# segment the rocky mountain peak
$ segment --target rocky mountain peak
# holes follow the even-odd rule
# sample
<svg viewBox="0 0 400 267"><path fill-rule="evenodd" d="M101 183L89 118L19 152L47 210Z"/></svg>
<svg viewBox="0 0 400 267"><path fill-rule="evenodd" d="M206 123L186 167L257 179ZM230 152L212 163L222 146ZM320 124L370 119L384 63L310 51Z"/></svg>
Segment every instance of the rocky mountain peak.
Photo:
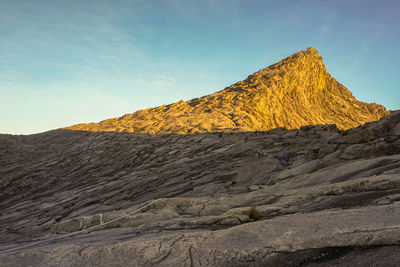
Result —
<svg viewBox="0 0 400 267"><path fill-rule="evenodd" d="M302 77L296 77L301 79L307 75L309 79L311 75L316 74L320 74L327 75L328 73L323 63L323 59L315 48L310 47L303 51L298 52L284 59L279 62L272 65L250 75L243 82L251 85L258 79L261 81L266 81L273 77L276 81L280 79L278 76L282 77L287 75L296 76L304 76ZM302 88L294 86L294 89L298 90ZM240 82L236 84L241 84L242 82ZM320 77L313 77L316 78L322 78Z"/></svg>
<svg viewBox="0 0 400 267"><path fill-rule="evenodd" d="M319 56L317 49L316 49L312 47L308 47L305 51L305 52L310 54Z"/></svg>
<svg viewBox="0 0 400 267"><path fill-rule="evenodd" d="M155 134L160 133L177 133L216 132L261 131L282 127L289 129L298 128L305 125L328 124L336 124L339 129L348 129L356 127L367 122L375 121L389 114L386 108L380 105L365 103L357 100L349 90L332 77L324 66L322 58L315 48L309 47L249 76L244 80L236 83L216 93L186 101L181 101L171 104L139 111L116 118L105 120L98 123L82 124L76 125L66 128L72 130L99 131L119 131Z"/></svg>

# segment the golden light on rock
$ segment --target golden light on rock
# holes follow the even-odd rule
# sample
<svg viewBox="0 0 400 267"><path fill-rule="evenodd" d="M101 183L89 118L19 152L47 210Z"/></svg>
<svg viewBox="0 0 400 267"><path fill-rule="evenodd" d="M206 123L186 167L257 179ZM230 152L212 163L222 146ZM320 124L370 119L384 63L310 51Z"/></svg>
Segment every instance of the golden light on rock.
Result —
<svg viewBox="0 0 400 267"><path fill-rule="evenodd" d="M117 118L108 119L98 123L80 124L65 128L72 130L133 132L150 134L167 133L177 133L181 134L203 132L263 131L279 127L283 127L289 129L298 128L304 125L329 124L336 124L339 129L347 129L354 128L367 122L378 120L389 114L384 106L373 103L371 104L359 101L355 98L349 90L337 81L328 73L317 50L311 47L251 75L246 79L236 83L218 92L199 98L143 110Z"/></svg>

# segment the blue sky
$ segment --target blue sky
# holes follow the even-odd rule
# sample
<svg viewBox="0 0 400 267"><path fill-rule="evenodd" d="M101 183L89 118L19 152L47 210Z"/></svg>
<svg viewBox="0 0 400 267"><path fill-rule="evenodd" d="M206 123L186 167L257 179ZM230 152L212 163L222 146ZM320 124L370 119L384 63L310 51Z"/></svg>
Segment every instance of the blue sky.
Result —
<svg viewBox="0 0 400 267"><path fill-rule="evenodd" d="M82 122L95 122L146 108L202 96L222 89L296 52L311 46L317 49L322 56L329 72L340 82L350 89L360 101L381 103L391 110L400 109L400 77L399 72L400 52L400 1L338 0L271 1L235 0L145 0L141 1L115 0L44 1L40 0L0 0L0 133L27 134L41 132Z"/></svg>

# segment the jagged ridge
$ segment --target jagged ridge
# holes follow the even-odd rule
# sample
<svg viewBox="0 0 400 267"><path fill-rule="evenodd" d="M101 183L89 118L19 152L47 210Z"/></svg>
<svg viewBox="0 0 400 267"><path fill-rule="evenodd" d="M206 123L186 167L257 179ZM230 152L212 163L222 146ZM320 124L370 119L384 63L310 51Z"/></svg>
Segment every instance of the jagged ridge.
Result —
<svg viewBox="0 0 400 267"><path fill-rule="evenodd" d="M213 94L187 101L181 101L171 104L143 110L117 118L108 119L98 123L80 124L65 128L73 130L134 132L155 134L160 133L187 133L225 131L263 131L279 127L290 129L298 128L304 125L329 124L336 124L339 129L350 129L371 121L375 121L387 115L388 111L382 105L366 103L356 100L350 91L331 76L327 71L317 50L311 47L251 75L246 79Z"/></svg>

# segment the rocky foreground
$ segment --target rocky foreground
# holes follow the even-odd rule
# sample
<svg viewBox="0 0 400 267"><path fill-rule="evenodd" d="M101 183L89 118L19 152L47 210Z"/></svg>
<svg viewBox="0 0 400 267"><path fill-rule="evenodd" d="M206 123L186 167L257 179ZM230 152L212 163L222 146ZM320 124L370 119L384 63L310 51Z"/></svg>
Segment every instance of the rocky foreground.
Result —
<svg viewBox="0 0 400 267"><path fill-rule="evenodd" d="M116 118L104 120L98 123L79 124L71 126L65 129L91 131L110 131L143 133L147 134L176 133L184 134L189 133L222 132L264 131L280 127L295 129L305 125L330 124L336 124L339 129L344 130L354 128L365 123L378 120L389 113L382 105L358 101L347 88L334 79L328 72L321 57L316 49L311 47L284 59L277 63L250 75L244 80L236 83L218 92L205 96L187 101L181 101L168 105L142 110Z"/></svg>
<svg viewBox="0 0 400 267"><path fill-rule="evenodd" d="M340 131L333 125L305 126L298 130L277 129L265 132L147 135L128 133L57 130L35 135L23 136L0 135L0 266L266 266L400 266L400 110L376 122L370 123L349 131ZM51 240L28 247L39 240ZM71 234L86 229L90 231Z"/></svg>

